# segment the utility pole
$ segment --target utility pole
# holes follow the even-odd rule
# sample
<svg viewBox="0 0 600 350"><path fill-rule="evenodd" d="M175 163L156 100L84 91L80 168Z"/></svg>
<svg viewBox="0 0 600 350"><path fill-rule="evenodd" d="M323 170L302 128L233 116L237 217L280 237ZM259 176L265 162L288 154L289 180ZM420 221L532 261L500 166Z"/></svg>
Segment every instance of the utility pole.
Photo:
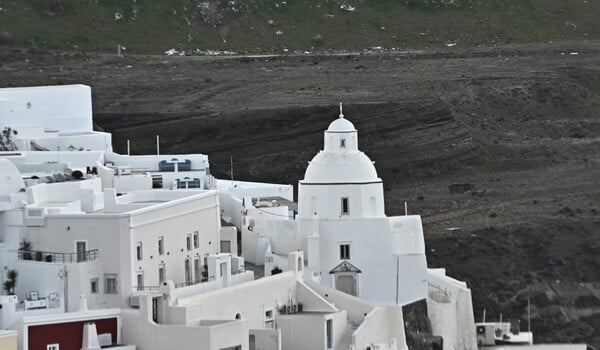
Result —
<svg viewBox="0 0 600 350"><path fill-rule="evenodd" d="M230 156L230 174L232 182L234 178L233 167L233 158L234 157Z"/></svg>

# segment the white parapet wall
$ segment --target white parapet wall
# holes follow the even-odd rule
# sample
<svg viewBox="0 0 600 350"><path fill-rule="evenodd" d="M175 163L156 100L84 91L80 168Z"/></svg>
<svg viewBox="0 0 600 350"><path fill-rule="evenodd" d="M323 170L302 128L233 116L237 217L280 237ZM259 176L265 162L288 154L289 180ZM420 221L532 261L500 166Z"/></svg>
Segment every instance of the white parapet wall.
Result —
<svg viewBox="0 0 600 350"><path fill-rule="evenodd" d="M427 300L428 314L431 323L433 335L438 335L443 337L444 350L457 349L473 350L477 349L476 334L473 312L471 292L466 283L456 280L445 275L442 269L436 270L429 270L428 278L428 296Z"/></svg>
<svg viewBox="0 0 600 350"><path fill-rule="evenodd" d="M84 85L64 85L62 86L47 86L0 89L0 125L9 126L14 129L27 128L41 128L59 130L63 132L72 131L93 131L92 112L91 87Z"/></svg>
<svg viewBox="0 0 600 350"><path fill-rule="evenodd" d="M249 331L250 341L251 345L253 340L254 342L255 349L268 350L282 350L281 337L281 329L250 329Z"/></svg>
<svg viewBox="0 0 600 350"><path fill-rule="evenodd" d="M123 342L136 344L139 349L150 350L176 349L181 350L195 350L199 349L216 350L238 346L243 350L248 350L249 331L247 321L243 319L239 320L219 320L202 322L195 325L174 325L158 324L152 321L152 301L150 296L143 298L139 310L127 310L122 313L123 321Z"/></svg>
<svg viewBox="0 0 600 350"><path fill-rule="evenodd" d="M367 314L362 323L352 335L353 343L355 349L365 349L369 347L373 348L374 345L378 346L378 349L403 350L409 350L406 343L402 310L402 307L377 307Z"/></svg>

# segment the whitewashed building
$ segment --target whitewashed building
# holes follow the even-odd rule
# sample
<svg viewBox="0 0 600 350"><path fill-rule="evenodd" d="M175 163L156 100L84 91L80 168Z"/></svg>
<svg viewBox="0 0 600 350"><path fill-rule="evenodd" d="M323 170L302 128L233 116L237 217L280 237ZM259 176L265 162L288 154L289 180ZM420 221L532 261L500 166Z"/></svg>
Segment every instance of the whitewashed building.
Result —
<svg viewBox="0 0 600 350"><path fill-rule="evenodd" d="M201 349L219 350L358 349L407 350L401 306L425 299L434 335L443 337L444 349L476 349L471 292L465 283L446 276L444 269L428 269L420 215L386 217L382 183L372 162L358 147L358 131L342 114L325 130L324 149L312 159L298 187L298 204L293 202L293 186L214 179L206 154L161 155L157 147L157 155L132 156L112 153L111 134L92 131L91 88L83 85L0 89L0 126L16 130L7 151L0 152L0 261L6 273L0 274L0 282L10 281L10 272L18 271L17 285L0 297L0 328L18 330L18 348L24 350L98 349L104 345L124 350ZM0 331L0 348L15 349L17 333ZM245 261L264 266L265 277L254 281L254 272L245 270Z"/></svg>
<svg viewBox="0 0 600 350"><path fill-rule="evenodd" d="M324 148L309 162L304 179L299 182L297 216L285 201L280 201L268 208L262 208L254 202L246 200L240 219L242 235L242 253L247 261L260 264L264 253L265 276L276 270L288 270L286 254L301 250L306 252L308 278L329 287L380 305L405 305L426 299L434 333L444 337L444 348L476 349L475 331L470 291L464 282L457 281L446 276L444 270L430 270L427 266L421 216L411 215L388 217L385 213L382 180L378 177L374 164L358 147L358 133L353 124L344 117L340 109L340 116L330 124L324 135Z"/></svg>

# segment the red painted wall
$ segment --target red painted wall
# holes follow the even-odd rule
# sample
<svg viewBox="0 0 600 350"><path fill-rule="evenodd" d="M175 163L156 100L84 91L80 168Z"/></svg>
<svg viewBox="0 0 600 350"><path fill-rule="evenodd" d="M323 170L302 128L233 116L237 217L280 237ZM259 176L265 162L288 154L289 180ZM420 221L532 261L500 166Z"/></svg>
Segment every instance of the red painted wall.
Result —
<svg viewBox="0 0 600 350"><path fill-rule="evenodd" d="M51 324L45 325L29 326L28 331L29 350L46 350L48 344L60 344L60 350L80 350L82 345L83 335L83 327L85 323L92 322L96 324L97 334L106 333L111 333L113 342L117 341L117 317L105 319Z"/></svg>

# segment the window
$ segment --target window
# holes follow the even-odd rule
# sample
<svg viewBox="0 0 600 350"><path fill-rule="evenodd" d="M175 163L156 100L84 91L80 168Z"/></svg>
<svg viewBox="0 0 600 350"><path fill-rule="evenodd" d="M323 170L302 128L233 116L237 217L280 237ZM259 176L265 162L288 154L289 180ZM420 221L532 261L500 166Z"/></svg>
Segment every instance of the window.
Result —
<svg viewBox="0 0 600 350"><path fill-rule="evenodd" d="M348 197L342 197L341 200L341 215L349 215L349 208Z"/></svg>
<svg viewBox="0 0 600 350"><path fill-rule="evenodd" d="M92 278L90 281L90 293L92 294L94 294L98 293L99 285L99 279L97 278Z"/></svg>
<svg viewBox="0 0 600 350"><path fill-rule="evenodd" d="M199 248L199 233L198 231L194 231L193 238L193 242L194 248Z"/></svg>
<svg viewBox="0 0 600 350"><path fill-rule="evenodd" d="M199 258L195 258L194 261L194 277L195 275L194 281L195 283L199 283L201 280L201 274L202 272Z"/></svg>
<svg viewBox="0 0 600 350"><path fill-rule="evenodd" d="M192 248L192 239L191 234L188 234L186 237L186 246L188 251L190 251Z"/></svg>
<svg viewBox="0 0 600 350"><path fill-rule="evenodd" d="M105 275L105 294L117 294L118 292L117 287L118 289L117 282L117 275L115 274L109 274Z"/></svg>
<svg viewBox="0 0 600 350"><path fill-rule="evenodd" d="M59 344L48 344L46 350L58 350L60 349Z"/></svg>
<svg viewBox="0 0 600 350"><path fill-rule="evenodd" d="M143 257L142 252L142 242L137 242L136 247L136 251L137 261L142 260Z"/></svg>
<svg viewBox="0 0 600 350"><path fill-rule="evenodd" d="M138 291L144 290L144 283L143 272L138 272L137 277L137 290L140 290Z"/></svg>
<svg viewBox="0 0 600 350"><path fill-rule="evenodd" d="M221 240L220 243L220 252L223 253L231 253L231 242L228 240Z"/></svg>
<svg viewBox="0 0 600 350"><path fill-rule="evenodd" d="M158 253L159 255L163 255L164 253L164 236L163 238L162 236L158 238Z"/></svg>
<svg viewBox="0 0 600 350"><path fill-rule="evenodd" d="M274 315L273 309L268 309L266 310L265 311L265 319L264 317L265 324L265 328L274 328L274 318L273 313Z"/></svg>
<svg viewBox="0 0 600 350"><path fill-rule="evenodd" d="M341 140L340 138L340 148L342 149L346 148L346 139L342 138Z"/></svg>
<svg viewBox="0 0 600 350"><path fill-rule="evenodd" d="M162 285L162 284L166 279L165 266L164 264L159 266L158 273L159 284Z"/></svg>
<svg viewBox="0 0 600 350"><path fill-rule="evenodd" d="M346 260L350 259L350 244L341 244L339 245L340 249L340 259L342 260Z"/></svg>

